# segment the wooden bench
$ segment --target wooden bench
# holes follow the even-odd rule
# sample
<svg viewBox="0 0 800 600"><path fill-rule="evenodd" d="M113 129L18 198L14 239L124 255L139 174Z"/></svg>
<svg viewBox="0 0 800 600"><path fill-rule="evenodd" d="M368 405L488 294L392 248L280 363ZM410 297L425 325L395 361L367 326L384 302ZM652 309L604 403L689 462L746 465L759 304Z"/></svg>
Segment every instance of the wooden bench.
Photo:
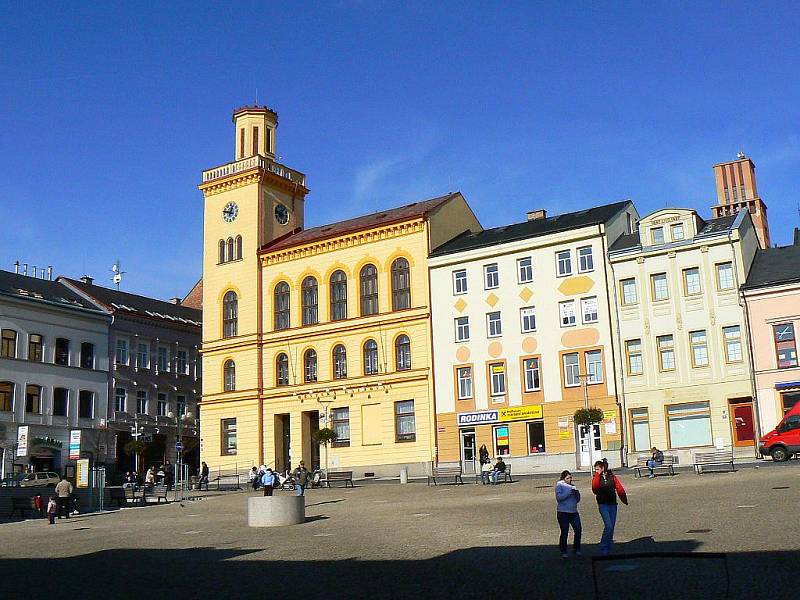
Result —
<svg viewBox="0 0 800 600"><path fill-rule="evenodd" d="M674 466L677 461L674 455L663 454L663 460L660 465L653 467L654 475L659 468L665 470L667 475L675 475ZM634 476L637 478L641 478L643 469L649 469L647 462L653 457L650 455L638 455L637 459L637 463L634 468Z"/></svg>
<svg viewBox="0 0 800 600"><path fill-rule="evenodd" d="M436 478L454 477L454 484L463 484L462 473L462 468L459 464L458 466L432 466L431 471L427 478L427 484L429 487L432 481L435 487L437 484Z"/></svg>
<svg viewBox="0 0 800 600"><path fill-rule="evenodd" d="M8 517L13 516L15 512L19 511L23 519L25 518L25 514L27 511L31 511L41 516L41 511L36 506L34 497L23 497L11 496L12 506L12 510Z"/></svg>
<svg viewBox="0 0 800 600"><path fill-rule="evenodd" d="M694 455L694 461L693 466L696 473L701 475L705 470L705 466L722 465L730 465L730 472L735 472L734 459L732 451L713 451L711 452L696 452Z"/></svg>
<svg viewBox="0 0 800 600"><path fill-rule="evenodd" d="M167 485L157 485L150 488L145 488L144 493L142 497L142 502L146 504L148 498L156 498L159 505L162 498L168 503L167 494Z"/></svg>
<svg viewBox="0 0 800 600"><path fill-rule="evenodd" d="M353 472L351 471L338 471L334 472L328 472L326 476L320 479L320 487L325 486L329 488L331 487L331 482L344 482L344 487L346 488L349 482L350 487L354 487L352 476Z"/></svg>

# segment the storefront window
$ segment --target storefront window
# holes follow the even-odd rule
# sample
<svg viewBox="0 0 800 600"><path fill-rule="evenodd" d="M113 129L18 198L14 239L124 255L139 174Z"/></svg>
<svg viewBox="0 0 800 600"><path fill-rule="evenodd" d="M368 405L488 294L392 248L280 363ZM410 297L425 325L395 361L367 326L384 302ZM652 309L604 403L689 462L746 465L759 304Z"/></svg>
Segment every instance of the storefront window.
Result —
<svg viewBox="0 0 800 600"><path fill-rule="evenodd" d="M669 427L669 435L670 447L675 448L712 445L711 420L709 402L695 402L670 406L666 407Z"/></svg>
<svg viewBox="0 0 800 600"><path fill-rule="evenodd" d="M495 456L507 456L510 454L509 429L508 425L494 426Z"/></svg>
<svg viewBox="0 0 800 600"><path fill-rule="evenodd" d="M535 421L527 423L528 429L529 449L529 453L532 454L544 453L546 451L544 423L543 421Z"/></svg>
<svg viewBox="0 0 800 600"><path fill-rule="evenodd" d="M800 393L786 393L782 395L783 413L784 415L790 411L800 400Z"/></svg>

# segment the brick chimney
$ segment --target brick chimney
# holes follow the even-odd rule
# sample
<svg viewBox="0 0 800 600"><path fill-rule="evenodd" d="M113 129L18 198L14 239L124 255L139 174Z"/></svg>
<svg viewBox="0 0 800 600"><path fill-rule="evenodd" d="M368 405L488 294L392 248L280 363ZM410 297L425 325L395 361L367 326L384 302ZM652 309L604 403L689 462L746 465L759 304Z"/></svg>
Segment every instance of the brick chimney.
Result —
<svg viewBox="0 0 800 600"><path fill-rule="evenodd" d="M83 275L80 279L84 284L91 285L93 284L93 279L92 277L87 275Z"/></svg>
<svg viewBox="0 0 800 600"><path fill-rule="evenodd" d="M527 221L541 220L546 218L546 209L538 209L536 210L527 212Z"/></svg>

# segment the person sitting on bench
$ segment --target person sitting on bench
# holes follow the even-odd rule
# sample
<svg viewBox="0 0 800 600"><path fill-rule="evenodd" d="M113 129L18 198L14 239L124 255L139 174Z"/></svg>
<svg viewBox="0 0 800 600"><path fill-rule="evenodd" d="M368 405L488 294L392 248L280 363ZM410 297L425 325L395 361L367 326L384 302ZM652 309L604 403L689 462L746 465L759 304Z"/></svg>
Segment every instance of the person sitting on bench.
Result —
<svg viewBox="0 0 800 600"><path fill-rule="evenodd" d="M651 458L647 462L647 466L650 472L649 478L654 478L655 476L654 469L662 465L664 460L663 452L654 446L651 450Z"/></svg>
<svg viewBox="0 0 800 600"><path fill-rule="evenodd" d="M492 483L496 485L500 477L505 473L506 469L506 465L501 457L497 457L496 462L492 471L491 475Z"/></svg>
<svg viewBox="0 0 800 600"><path fill-rule="evenodd" d="M490 478L493 471L493 468L490 460L487 458L486 462L481 465L481 480L484 485L490 484Z"/></svg>

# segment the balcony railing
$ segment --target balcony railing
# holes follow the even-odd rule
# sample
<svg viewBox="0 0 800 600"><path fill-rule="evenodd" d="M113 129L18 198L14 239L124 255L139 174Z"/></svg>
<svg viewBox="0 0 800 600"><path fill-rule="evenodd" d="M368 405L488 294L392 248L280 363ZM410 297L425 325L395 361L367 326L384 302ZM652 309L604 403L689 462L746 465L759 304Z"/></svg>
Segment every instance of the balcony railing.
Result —
<svg viewBox="0 0 800 600"><path fill-rule="evenodd" d="M204 183L232 175L255 168L259 168L273 173L288 180L299 184L305 186L305 175L298 171L289 168L279 163L261 155L257 155L236 161L211 169L203 171L202 176L202 180Z"/></svg>

